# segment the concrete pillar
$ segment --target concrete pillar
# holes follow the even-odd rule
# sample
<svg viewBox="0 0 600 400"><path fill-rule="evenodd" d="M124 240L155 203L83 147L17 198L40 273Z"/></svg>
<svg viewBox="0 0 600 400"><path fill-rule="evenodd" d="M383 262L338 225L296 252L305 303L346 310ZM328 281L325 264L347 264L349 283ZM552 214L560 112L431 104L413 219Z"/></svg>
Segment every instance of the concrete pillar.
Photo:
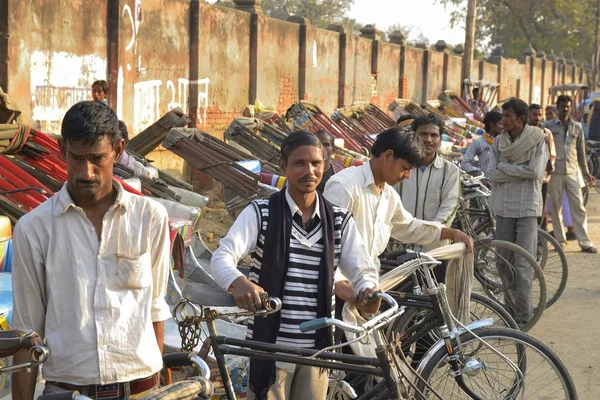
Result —
<svg viewBox="0 0 600 400"><path fill-rule="evenodd" d="M310 21L308 18L297 16L291 16L286 19L287 21L299 24L299 65L298 88L298 95L300 100L305 99L306 95L306 69L307 35L307 25L310 25Z"/></svg>
<svg viewBox="0 0 600 400"><path fill-rule="evenodd" d="M332 24L326 29L340 33L339 42L339 56L338 63L339 67L338 74L338 108L344 107L345 103L346 75L346 68L347 46L347 35L345 26Z"/></svg>
<svg viewBox="0 0 600 400"><path fill-rule="evenodd" d="M233 0L238 10L244 11L255 14L263 14L262 5L262 0Z"/></svg>

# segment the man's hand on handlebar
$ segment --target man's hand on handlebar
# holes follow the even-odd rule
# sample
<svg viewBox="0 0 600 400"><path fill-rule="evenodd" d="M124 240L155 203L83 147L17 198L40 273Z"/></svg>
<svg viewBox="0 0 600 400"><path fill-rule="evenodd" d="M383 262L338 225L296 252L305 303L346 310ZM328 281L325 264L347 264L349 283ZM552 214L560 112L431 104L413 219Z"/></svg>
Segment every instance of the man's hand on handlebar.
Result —
<svg viewBox="0 0 600 400"><path fill-rule="evenodd" d="M243 276L236 279L231 286L233 290L232 295L235 301L237 307L250 311L256 311L262 307L262 301L260 295L264 290L259 286L251 282L244 276Z"/></svg>
<svg viewBox="0 0 600 400"><path fill-rule="evenodd" d="M362 288L359 292L354 303L357 308L361 313L368 314L375 314L379 309L381 303L381 299L374 298L375 294L380 290L376 286L371 288Z"/></svg>

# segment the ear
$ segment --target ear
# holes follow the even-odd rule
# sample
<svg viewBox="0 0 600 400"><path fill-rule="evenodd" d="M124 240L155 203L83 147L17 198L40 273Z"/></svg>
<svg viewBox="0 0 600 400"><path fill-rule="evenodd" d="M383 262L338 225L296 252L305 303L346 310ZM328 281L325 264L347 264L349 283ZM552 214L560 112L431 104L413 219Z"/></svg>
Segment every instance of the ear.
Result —
<svg viewBox="0 0 600 400"><path fill-rule="evenodd" d="M394 155L394 151L392 149L388 149L383 153L384 161L389 161L387 160L393 159Z"/></svg>
<svg viewBox="0 0 600 400"><path fill-rule="evenodd" d="M61 156L64 162L65 161L66 163L67 159L67 151L66 144L61 136L58 139L58 143Z"/></svg>
<svg viewBox="0 0 600 400"><path fill-rule="evenodd" d="M282 159L280 159L279 162L279 166L282 171L284 176L286 175L286 162Z"/></svg>
<svg viewBox="0 0 600 400"><path fill-rule="evenodd" d="M123 139L119 139L115 144L113 147L113 151L115 152L115 159L114 161L115 163L119 161L125 149L125 145L126 141Z"/></svg>

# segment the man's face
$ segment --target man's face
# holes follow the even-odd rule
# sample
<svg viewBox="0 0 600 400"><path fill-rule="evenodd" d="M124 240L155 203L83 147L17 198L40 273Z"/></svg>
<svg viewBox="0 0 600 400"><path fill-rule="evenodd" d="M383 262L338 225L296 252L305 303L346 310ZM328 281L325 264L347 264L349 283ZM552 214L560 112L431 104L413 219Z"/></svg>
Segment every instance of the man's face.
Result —
<svg viewBox="0 0 600 400"><path fill-rule="evenodd" d="M324 161L322 149L315 146L308 145L301 146L292 151L288 157L287 162L280 160L280 166L287 180L288 186L291 191L302 193L309 193L314 192L321 181L323 173Z"/></svg>
<svg viewBox="0 0 600 400"><path fill-rule="evenodd" d="M571 102L561 102L561 103L557 105L559 116L561 119L565 119L569 116L571 109Z"/></svg>
<svg viewBox="0 0 600 400"><path fill-rule="evenodd" d="M546 121L550 121L555 119L557 116L553 109L554 108L547 108L545 111L545 117Z"/></svg>
<svg viewBox="0 0 600 400"><path fill-rule="evenodd" d="M426 157L430 157L436 153L439 149L441 145L441 138L440 129L438 125L432 124L426 124L418 127L416 131L416 135L420 145Z"/></svg>
<svg viewBox="0 0 600 400"><path fill-rule="evenodd" d="M487 133L491 136L495 138L496 137L502 133L503 129L502 120L501 120L496 123L490 123L490 131Z"/></svg>
<svg viewBox="0 0 600 400"><path fill-rule="evenodd" d="M92 97L94 101L102 101L106 98L106 94L103 89L100 85L93 85L92 88Z"/></svg>
<svg viewBox="0 0 600 400"><path fill-rule="evenodd" d="M408 178L409 180L412 170L416 167L407 161L401 158L394 158L394 153L392 150L388 150L381 155L383 162L383 167L382 171L384 176L383 177L386 183L393 186Z"/></svg>
<svg viewBox="0 0 600 400"><path fill-rule="evenodd" d="M529 116L529 121L530 125L532 125L538 127L541 125L542 119L542 110L540 109L534 109L530 111Z"/></svg>
<svg viewBox="0 0 600 400"><path fill-rule="evenodd" d="M522 120L524 117L517 118L516 114L512 110L508 109L502 111L502 124L505 131L510 133L519 129L522 127Z"/></svg>
<svg viewBox="0 0 600 400"><path fill-rule="evenodd" d="M104 195L112 190L113 168L114 162L119 159L123 151L124 145L124 140L120 140L113 146L106 135L100 138L95 144L84 144L83 141L72 141L66 142L59 139L59 146L63 159L67 162L68 182L69 190L73 192L72 194L85 197L95 197Z"/></svg>
<svg viewBox="0 0 600 400"><path fill-rule="evenodd" d="M317 136L323 147L323 150L324 160L327 161L331 160L331 158L334 152L333 140L330 134L326 133L321 133L317 135Z"/></svg>

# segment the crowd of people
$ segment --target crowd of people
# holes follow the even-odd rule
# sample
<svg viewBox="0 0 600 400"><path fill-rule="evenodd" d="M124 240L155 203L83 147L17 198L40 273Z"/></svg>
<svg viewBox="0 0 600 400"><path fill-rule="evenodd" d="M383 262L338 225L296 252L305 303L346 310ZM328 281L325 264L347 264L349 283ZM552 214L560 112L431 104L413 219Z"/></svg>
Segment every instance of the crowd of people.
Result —
<svg viewBox="0 0 600 400"><path fill-rule="evenodd" d="M211 273L223 290L231 291L238 307L253 311L261 306L261 292L283 299L281 312L249 321L247 339L298 347L323 349L335 340L330 331L300 332L299 323L333 315L343 302L351 302L365 317L378 311L379 303L371 300L378 287L381 254L392 237L423 251L438 247L450 241L464 243L471 253L474 241L462 231L450 228L460 201L460 168L439 155L445 125L433 115L404 118L401 124L377 135L369 161L359 167L341 168L331 157L335 146L329 132L294 132L282 141L279 165L287 180L287 186L269 198L252 201L237 218L211 259ZM43 370L47 394L74 389L92 398L124 398L157 387L164 335L164 321L171 316L164 299L169 265L169 235L166 209L154 201L127 193L113 177L113 165L124 157L128 131L106 103L106 84L94 82L93 101L77 103L67 112L62 123L60 149L68 167L68 181L54 197L22 218L15 227L13 256L14 328L40 332L52 353ZM570 211L574 234L584 252L597 253L587 233L587 220L581 194L582 180L593 182L586 165L582 125L569 118L571 98L560 95L555 108L546 108L546 122L541 121L542 107L513 98L502 105L502 112L489 111L484 120L486 134L471 143L460 165L465 172L482 171L491 182L492 194L490 205L496 217L496 238L517 244L535 255L538 225L546 226L546 196L551 204L554 235L562 244L570 238L563 230L563 192ZM250 361L248 399L324 399L327 391L327 375L312 367L254 359ZM525 323L530 317L531 270L516 262L518 284L506 292L506 304L517 322ZM13 399L32 399L37 374L35 370L13 375ZM249 254L252 266L248 278L238 270L237 264ZM16 364L29 356L23 351L14 358ZM444 267L436 270L438 280L444 282Z"/></svg>

